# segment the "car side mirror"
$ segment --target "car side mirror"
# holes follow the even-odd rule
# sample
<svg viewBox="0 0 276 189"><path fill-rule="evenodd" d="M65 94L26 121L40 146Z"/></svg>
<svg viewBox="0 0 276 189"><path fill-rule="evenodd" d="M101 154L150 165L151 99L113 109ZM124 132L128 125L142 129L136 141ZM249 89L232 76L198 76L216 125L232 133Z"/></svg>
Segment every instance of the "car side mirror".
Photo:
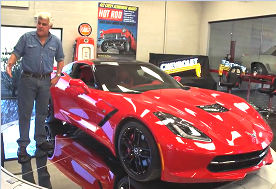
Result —
<svg viewBox="0 0 276 189"><path fill-rule="evenodd" d="M179 76L175 76L173 77L176 81L180 82L181 81L181 77Z"/></svg>
<svg viewBox="0 0 276 189"><path fill-rule="evenodd" d="M87 85L81 80L79 79L71 79L69 82L70 87L77 87L82 88L85 92L86 94L90 94L91 92Z"/></svg>

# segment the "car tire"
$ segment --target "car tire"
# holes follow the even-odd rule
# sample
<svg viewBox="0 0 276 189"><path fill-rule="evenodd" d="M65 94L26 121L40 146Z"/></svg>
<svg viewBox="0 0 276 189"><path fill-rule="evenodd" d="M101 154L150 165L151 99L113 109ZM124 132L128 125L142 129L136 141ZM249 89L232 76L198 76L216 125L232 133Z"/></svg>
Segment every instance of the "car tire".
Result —
<svg viewBox="0 0 276 189"><path fill-rule="evenodd" d="M61 123L60 124L63 122L59 120L54 117L54 108L52 100L52 98L49 99L48 110L48 114L46 118L46 121L45 122L49 124L53 124L53 123L57 124Z"/></svg>
<svg viewBox="0 0 276 189"><path fill-rule="evenodd" d="M115 185L113 189L140 189L145 188L144 184L140 182L138 182L127 176L123 176L119 181L118 184Z"/></svg>
<svg viewBox="0 0 276 189"><path fill-rule="evenodd" d="M124 51L127 53L131 52L130 51L130 42L128 41L127 40L124 44Z"/></svg>
<svg viewBox="0 0 276 189"><path fill-rule="evenodd" d="M261 63L254 63L253 65L252 63L251 72L252 74L257 73L255 74L267 75L268 73L268 72L265 66Z"/></svg>
<svg viewBox="0 0 276 189"><path fill-rule="evenodd" d="M108 50L107 46L107 42L105 41L103 41L101 45L101 49L104 53L105 52Z"/></svg>
<svg viewBox="0 0 276 189"><path fill-rule="evenodd" d="M117 185L115 185L113 189L130 189L129 186L129 178L127 176L123 176L125 177L122 177L119 181Z"/></svg>
<svg viewBox="0 0 276 189"><path fill-rule="evenodd" d="M160 157L157 145L150 131L144 125L137 122L132 121L125 124L121 129L118 138L118 152L119 158L126 172L130 176L135 180L143 182L148 181L154 180L161 177L161 164Z"/></svg>

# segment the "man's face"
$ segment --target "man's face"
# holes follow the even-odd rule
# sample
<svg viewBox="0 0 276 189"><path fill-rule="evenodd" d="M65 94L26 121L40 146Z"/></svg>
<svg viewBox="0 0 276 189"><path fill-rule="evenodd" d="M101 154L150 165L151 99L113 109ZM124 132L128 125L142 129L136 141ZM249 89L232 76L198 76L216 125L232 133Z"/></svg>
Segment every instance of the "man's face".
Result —
<svg viewBox="0 0 276 189"><path fill-rule="evenodd" d="M46 19L38 19L37 26L37 35L40 37L44 37L48 36L49 31L51 28L49 24L49 21Z"/></svg>

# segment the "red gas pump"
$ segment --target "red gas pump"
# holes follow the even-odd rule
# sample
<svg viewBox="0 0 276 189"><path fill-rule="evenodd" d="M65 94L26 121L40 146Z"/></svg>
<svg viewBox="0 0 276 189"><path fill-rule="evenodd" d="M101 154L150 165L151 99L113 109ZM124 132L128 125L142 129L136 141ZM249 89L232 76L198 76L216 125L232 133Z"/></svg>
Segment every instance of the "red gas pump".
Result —
<svg viewBox="0 0 276 189"><path fill-rule="evenodd" d="M92 27L87 23L83 23L79 25L78 29L78 33L82 36L75 39L75 43L73 46L73 55L72 59L73 61L90 59L94 59L95 57L94 39L89 37L88 37L92 32Z"/></svg>

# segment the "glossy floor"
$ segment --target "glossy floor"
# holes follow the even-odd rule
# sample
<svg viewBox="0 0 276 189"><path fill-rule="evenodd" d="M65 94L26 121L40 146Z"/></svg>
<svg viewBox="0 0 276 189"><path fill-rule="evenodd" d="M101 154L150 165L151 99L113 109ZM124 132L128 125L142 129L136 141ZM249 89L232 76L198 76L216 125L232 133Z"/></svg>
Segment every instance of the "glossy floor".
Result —
<svg viewBox="0 0 276 189"><path fill-rule="evenodd" d="M17 160L6 161L4 164L5 169L21 178L22 177L28 178L29 181L32 176L35 183L38 183L38 173L42 168L47 168L50 178L50 185L55 189L62 189L66 188L71 189L78 189L82 188L87 189L127 189L130 183L132 189L165 189L169 188L182 189L210 189L214 188L233 189L235 188L240 189L244 188L245 189L271 189L276 183L276 160L272 165L268 165L257 171L246 176L245 179L229 183L212 183L190 184L176 184L159 181L147 183L140 183L133 180L128 177L118 162L105 149L102 145L81 131L77 131L72 139L66 136L58 135L55 142L56 148L52 156L46 161L44 165L41 164L41 157L33 158L30 163L18 164ZM41 180L48 180L47 176L44 172L40 177ZM276 153L272 151L275 160L276 158ZM49 183L45 183L47 184L42 186L49 186ZM39 167L36 166L40 163Z"/></svg>

